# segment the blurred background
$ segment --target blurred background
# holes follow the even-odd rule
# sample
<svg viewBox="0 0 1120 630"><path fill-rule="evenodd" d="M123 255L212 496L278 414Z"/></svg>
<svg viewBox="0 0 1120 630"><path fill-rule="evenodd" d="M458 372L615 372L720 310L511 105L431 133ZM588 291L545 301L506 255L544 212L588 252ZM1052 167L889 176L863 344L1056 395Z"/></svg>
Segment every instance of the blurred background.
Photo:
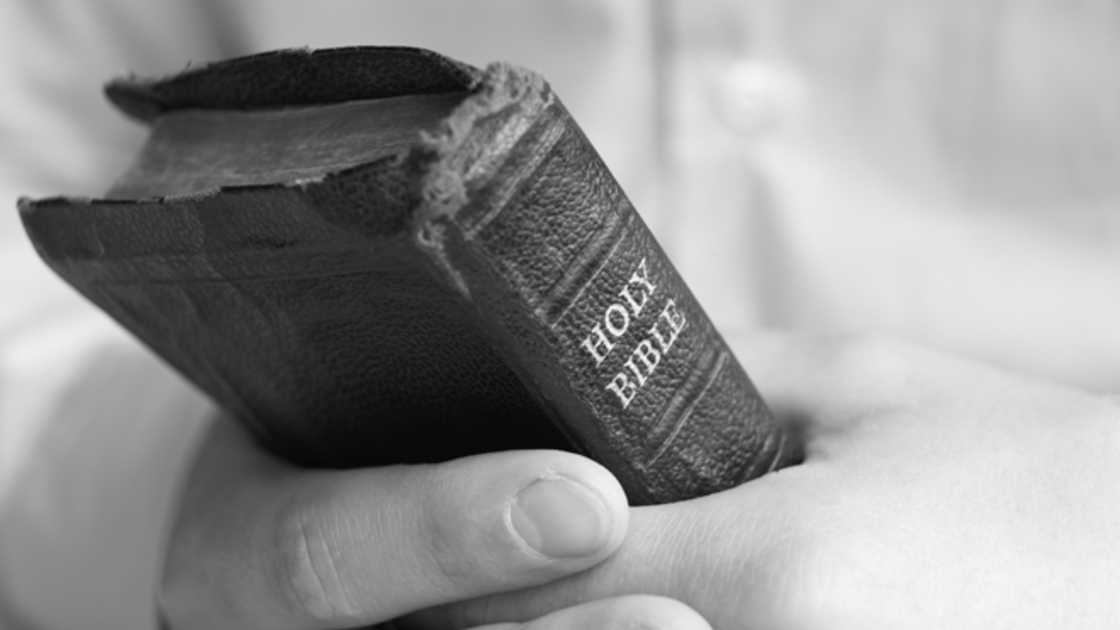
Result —
<svg viewBox="0 0 1120 630"><path fill-rule="evenodd" d="M543 73L584 129L718 326L730 335L774 326L822 332L888 334L1091 390L1120 394L1120 4L1112 0L399 0L314 2L290 0L3 0L0 6L0 431L0 627L142 628L151 625L151 591L169 498L208 404L46 271L24 239L15 209L17 196L98 195L127 167L147 133L112 110L100 95L103 82L121 74L162 75L209 61L282 47L388 44L426 47L476 65L506 59Z"/></svg>

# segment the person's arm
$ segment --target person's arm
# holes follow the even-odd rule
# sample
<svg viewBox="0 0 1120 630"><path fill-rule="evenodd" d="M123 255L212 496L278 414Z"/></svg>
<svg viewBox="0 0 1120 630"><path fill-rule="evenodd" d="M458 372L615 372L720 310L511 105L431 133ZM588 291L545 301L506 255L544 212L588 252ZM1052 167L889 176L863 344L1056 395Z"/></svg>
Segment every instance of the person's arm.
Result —
<svg viewBox="0 0 1120 630"><path fill-rule="evenodd" d="M825 340L777 335L738 340L737 353L779 415L803 428L807 456L803 464L782 470L724 493L685 503L632 510L630 535L617 554L588 573L526 592L477 600L421 615L430 627L524 619L576 602L638 591L674 597L696 608L715 628L830 629L1105 628L1120 625L1120 483L1120 405L1117 400L1006 373L928 351L883 340Z"/></svg>

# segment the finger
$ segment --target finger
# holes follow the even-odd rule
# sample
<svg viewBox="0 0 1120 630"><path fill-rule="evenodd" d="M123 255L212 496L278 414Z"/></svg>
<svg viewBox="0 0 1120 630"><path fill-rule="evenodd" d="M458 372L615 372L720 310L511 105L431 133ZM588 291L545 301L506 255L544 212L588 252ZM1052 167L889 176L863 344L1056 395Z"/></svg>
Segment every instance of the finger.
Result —
<svg viewBox="0 0 1120 630"><path fill-rule="evenodd" d="M372 623L440 603L542 583L592 566L607 557L622 542L628 523L625 495L615 479L597 463L569 453L546 451L497 453L428 466L400 466L352 471L310 471L287 466L258 449L232 422L219 422L205 445L186 493L169 552L162 601L174 627L303 628L347 627Z"/></svg>
<svg viewBox="0 0 1120 630"><path fill-rule="evenodd" d="M711 626L696 612L681 602L663 597L644 595L631 595L600 600L563 609L525 623L499 623L476 627L471 630L577 630L623 628L637 630L711 630ZM423 613L401 621L404 628L435 628L423 620Z"/></svg>
<svg viewBox="0 0 1120 630"><path fill-rule="evenodd" d="M770 572L767 554L779 552L787 532L782 526L783 519L767 507L780 497L764 483L751 482L731 491L738 495L734 504L720 500L720 494L680 503L632 509L630 530L622 547L604 562L584 572L545 585L443 605L409 617L424 622L416 627L426 630L454 630L496 622L533 620L588 602L622 597L636 592L679 600L704 615L713 627L738 627L783 578ZM752 511L741 509L743 504L758 506L757 517L743 517Z"/></svg>

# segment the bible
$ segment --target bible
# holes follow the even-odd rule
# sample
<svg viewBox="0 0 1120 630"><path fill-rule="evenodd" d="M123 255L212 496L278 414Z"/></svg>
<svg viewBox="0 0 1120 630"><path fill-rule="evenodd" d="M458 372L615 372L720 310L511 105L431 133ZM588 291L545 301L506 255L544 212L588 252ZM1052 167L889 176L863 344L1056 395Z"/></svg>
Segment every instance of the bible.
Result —
<svg viewBox="0 0 1120 630"><path fill-rule="evenodd" d="M418 48L352 47L321 50L283 50L219 62L160 79L125 78L108 83L105 94L122 112L150 126L150 137L133 165L101 198L20 199L19 209L28 234L46 264L208 394L274 452L302 466L345 467L439 461L475 453L514 448L560 448L589 455L616 474L634 505L673 501L719 491L786 464L792 450L753 385L558 97L538 74L499 62L482 70Z"/></svg>

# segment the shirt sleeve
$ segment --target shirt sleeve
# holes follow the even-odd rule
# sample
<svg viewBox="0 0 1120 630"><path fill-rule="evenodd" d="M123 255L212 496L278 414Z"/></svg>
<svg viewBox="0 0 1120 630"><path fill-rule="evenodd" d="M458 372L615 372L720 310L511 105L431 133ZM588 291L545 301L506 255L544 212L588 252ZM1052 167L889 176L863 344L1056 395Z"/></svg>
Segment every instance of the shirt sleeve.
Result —
<svg viewBox="0 0 1120 630"><path fill-rule="evenodd" d="M201 394L48 271L24 237L15 207L17 196L98 195L123 170L144 139L146 131L113 111L100 94L103 81L128 71L151 74L237 53L234 15L217 1L111 0L80 4L66 0L14 0L0 4L0 155L0 627L154 629L154 599L165 530L180 477L214 409Z"/></svg>
<svg viewBox="0 0 1120 630"><path fill-rule="evenodd" d="M5 342L0 355L0 424L3 428L0 485L0 605L37 628L103 627L144 629L154 627L154 589L158 581L165 534L181 478L199 436L214 413L211 403L161 362L97 314L80 314L41 321Z"/></svg>

